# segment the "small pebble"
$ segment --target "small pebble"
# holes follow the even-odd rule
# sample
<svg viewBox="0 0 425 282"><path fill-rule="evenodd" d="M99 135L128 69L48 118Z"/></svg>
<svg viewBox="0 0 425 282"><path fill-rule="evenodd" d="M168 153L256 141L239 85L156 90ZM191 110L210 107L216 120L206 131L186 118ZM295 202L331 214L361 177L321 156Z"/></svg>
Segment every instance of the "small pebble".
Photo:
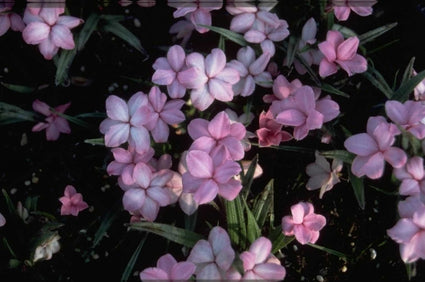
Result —
<svg viewBox="0 0 425 282"><path fill-rule="evenodd" d="M23 133L21 137L20 144L20 146L24 146L27 145L28 141L28 138L26 133Z"/></svg>
<svg viewBox="0 0 425 282"><path fill-rule="evenodd" d="M344 265L341 269L341 272L345 273L348 269L347 266Z"/></svg>
<svg viewBox="0 0 425 282"><path fill-rule="evenodd" d="M3 72L5 73L9 73L9 69L6 67L4 67Z"/></svg>
<svg viewBox="0 0 425 282"><path fill-rule="evenodd" d="M372 248L368 251L370 251L370 256L371 260L374 260L376 258L377 254L376 250Z"/></svg>
<svg viewBox="0 0 425 282"><path fill-rule="evenodd" d="M29 180L25 181L24 184L25 186L29 186L31 183L31 181Z"/></svg>
<svg viewBox="0 0 425 282"><path fill-rule="evenodd" d="M135 27L137 27L137 28L141 27L141 23L139 19L135 18L134 18L133 22Z"/></svg>
<svg viewBox="0 0 425 282"><path fill-rule="evenodd" d="M316 278L316 280L320 282L324 282L324 278L320 275L317 275Z"/></svg>

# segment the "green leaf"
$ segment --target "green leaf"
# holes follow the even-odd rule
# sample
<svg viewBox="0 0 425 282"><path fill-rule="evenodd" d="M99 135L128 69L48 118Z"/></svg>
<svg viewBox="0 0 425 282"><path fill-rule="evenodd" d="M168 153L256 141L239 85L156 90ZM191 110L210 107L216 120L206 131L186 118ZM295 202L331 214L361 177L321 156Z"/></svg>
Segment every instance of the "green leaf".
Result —
<svg viewBox="0 0 425 282"><path fill-rule="evenodd" d="M247 236L246 235L246 226L244 214L244 209L243 209L240 196L237 196L233 201L229 201L225 200L226 213L228 234L233 244L240 247L244 250L245 246Z"/></svg>
<svg viewBox="0 0 425 282"><path fill-rule="evenodd" d="M321 151L320 154L326 158L337 159L341 160L346 163L349 164L351 164L355 156L351 153L347 151L343 150L331 150L329 151Z"/></svg>
<svg viewBox="0 0 425 282"><path fill-rule="evenodd" d="M156 234L169 240L187 247L191 248L200 240L204 238L200 235L191 231L176 227L171 225L159 223L149 222L136 222L138 223L133 223L128 226L132 230L144 231Z"/></svg>
<svg viewBox="0 0 425 282"><path fill-rule="evenodd" d="M362 73L362 75L366 78L389 99L390 99L393 94L393 91L384 78L378 71L369 64L368 67L367 71Z"/></svg>
<svg viewBox="0 0 425 282"><path fill-rule="evenodd" d="M345 38L356 36L358 37L358 35L351 29L341 25L337 24L333 24L332 28L330 29L335 30L336 30L341 32Z"/></svg>
<svg viewBox="0 0 425 282"><path fill-rule="evenodd" d="M409 96L413 91L416 86L423 80L425 79L425 70L419 73L401 85L400 88L396 91L394 93L391 97L392 100L396 100L402 102L406 102L404 101L408 100Z"/></svg>
<svg viewBox="0 0 425 282"><path fill-rule="evenodd" d="M0 82L0 84L4 86L6 88L15 92L16 92L24 94L30 93L34 92L37 88L38 87L32 87L23 85L11 84L3 82Z"/></svg>
<svg viewBox="0 0 425 282"><path fill-rule="evenodd" d="M395 27L399 23L395 22L393 23L387 24L362 34L358 36L358 38L360 42L361 45L363 45L367 43L372 41L378 37L384 34Z"/></svg>
<svg viewBox="0 0 425 282"><path fill-rule="evenodd" d="M78 36L78 41L77 50L80 51L82 50L92 34L96 29L98 23L100 19L100 17L98 14L92 13L85 22L83 27L79 33Z"/></svg>
<svg viewBox="0 0 425 282"><path fill-rule="evenodd" d="M412 76L414 63L415 61L415 57L412 57L407 66L403 74L402 81L401 80L401 85L408 81Z"/></svg>
<svg viewBox="0 0 425 282"><path fill-rule="evenodd" d="M2 189L2 192L6 202L6 205L10 214L14 214L17 215L17 213L15 207L8 194L6 190L4 189Z"/></svg>
<svg viewBox="0 0 425 282"><path fill-rule="evenodd" d="M247 233L247 239L250 244L254 242L255 240L261 236L261 231L254 216L252 212L249 208L245 200L243 199L240 200L243 201L247 217L247 229L246 227Z"/></svg>
<svg viewBox="0 0 425 282"><path fill-rule="evenodd" d="M270 146L270 148L272 148L280 150L294 152L301 153L314 154L314 149L312 148L303 147L293 146L282 145L278 146Z"/></svg>
<svg viewBox="0 0 425 282"><path fill-rule="evenodd" d="M107 212L102 218L101 223L99 227L94 236L93 242L92 244L92 248L95 248L100 242L107 233L107 232L112 225L119 213L121 209L119 205L117 204L114 208Z"/></svg>
<svg viewBox="0 0 425 282"><path fill-rule="evenodd" d="M112 15L102 14L101 16L100 14L100 19L104 20L108 22L121 21L125 20L125 16L121 15Z"/></svg>
<svg viewBox="0 0 425 282"><path fill-rule="evenodd" d="M244 47L248 45L248 43L243 36L243 35L240 34L227 29L213 26L199 24L199 26L207 28L223 36L229 40L230 40Z"/></svg>
<svg viewBox="0 0 425 282"><path fill-rule="evenodd" d="M68 71L74 59L77 52L77 48L75 48L71 50L62 50L60 54L59 58L57 62L57 68L55 78L55 82L56 86L61 85L65 85L69 82ZM78 45L78 40L76 40L76 45Z"/></svg>
<svg viewBox="0 0 425 282"><path fill-rule="evenodd" d="M218 48L222 50L224 53L225 51L225 40L224 36L220 35L219 40Z"/></svg>
<svg viewBox="0 0 425 282"><path fill-rule="evenodd" d="M274 228L269 237L269 238L272 243L272 249L271 254L275 254L280 250L285 247L292 242L295 238L294 236L285 236L282 232L280 226L275 228Z"/></svg>
<svg viewBox="0 0 425 282"><path fill-rule="evenodd" d="M146 56L147 56L147 52L145 50L142 46L140 40L130 31L121 24L118 22L114 21L110 21L110 22L103 26L103 28L106 32L110 32L112 33L126 42L140 52Z"/></svg>
<svg viewBox="0 0 425 282"><path fill-rule="evenodd" d="M317 249L333 255L338 256L338 257L343 259L347 259L348 257L347 255L341 252L318 245L310 243L306 243L310 246Z"/></svg>
<svg viewBox="0 0 425 282"><path fill-rule="evenodd" d="M351 97L348 94L336 88L329 84L324 83L321 85L321 89L326 92L337 95L342 96L347 98Z"/></svg>
<svg viewBox="0 0 425 282"><path fill-rule="evenodd" d="M105 138L96 138L94 139L85 139L84 142L85 143L93 145L96 145L105 146L104 139Z"/></svg>
<svg viewBox="0 0 425 282"><path fill-rule="evenodd" d="M36 121L35 116L36 118L36 114L34 112L26 111L17 106L2 102L0 102L0 123L5 124L6 124L23 121L30 121L34 122Z"/></svg>
<svg viewBox="0 0 425 282"><path fill-rule="evenodd" d="M263 191L257 196L253 205L253 214L260 228L263 228L264 225L267 217L269 213L273 210L274 206L274 179L271 179L265 187Z"/></svg>
<svg viewBox="0 0 425 282"><path fill-rule="evenodd" d="M132 273L134 266L148 236L148 234L147 232L143 238L142 238L133 254L132 255L121 277L121 281L123 282L128 281L129 278Z"/></svg>
<svg viewBox="0 0 425 282"><path fill-rule="evenodd" d="M97 112L94 112L90 113L85 113L79 114L73 117L77 118L105 118L107 117L105 113Z"/></svg>
<svg viewBox="0 0 425 282"><path fill-rule="evenodd" d="M299 40L293 36L292 35L289 39L289 41L287 49L286 59L286 63L285 65L289 67L291 66L293 62L298 49L298 42Z"/></svg>
<svg viewBox="0 0 425 282"><path fill-rule="evenodd" d="M61 113L55 111L54 108L50 108L52 109L50 110L59 116L60 116L73 123L86 128L90 128L90 124L89 124L86 122L74 117Z"/></svg>
<svg viewBox="0 0 425 282"><path fill-rule="evenodd" d="M3 239L3 243L6 248L6 250L7 248L9 252L13 258L17 258L17 257L15 253L12 248L8 242L8 239L7 241L6 237L1 238Z"/></svg>
<svg viewBox="0 0 425 282"><path fill-rule="evenodd" d="M243 188L243 197L246 198L249 192L253 182L254 174L258 161L258 153L252 160L246 174L243 173L244 171L242 167L241 176L242 174L241 180Z"/></svg>
<svg viewBox="0 0 425 282"><path fill-rule="evenodd" d="M355 196L360 208L363 210L365 209L365 201L364 186L363 179L361 178L359 178L352 174L352 173L349 168L348 173L350 182L353 188L353 189Z"/></svg>

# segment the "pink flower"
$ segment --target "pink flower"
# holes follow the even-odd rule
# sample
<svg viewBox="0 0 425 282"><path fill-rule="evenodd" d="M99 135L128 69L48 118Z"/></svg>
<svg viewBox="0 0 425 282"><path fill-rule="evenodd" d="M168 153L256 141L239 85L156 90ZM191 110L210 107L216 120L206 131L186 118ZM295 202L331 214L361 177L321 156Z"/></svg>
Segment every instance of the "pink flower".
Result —
<svg viewBox="0 0 425 282"><path fill-rule="evenodd" d="M357 14L361 16L367 16L372 14L373 10L372 6L378 2L374 0L358 1L360 0L333 0L333 8L335 16L339 21L343 21L347 20L350 14L351 10Z"/></svg>
<svg viewBox="0 0 425 282"><path fill-rule="evenodd" d="M193 262L196 266L196 270L195 272L197 280L219 280L226 279L229 271L231 271L232 264L235 257L235 253L231 246L230 239L227 233L223 228L217 226L212 228L208 237L208 241L204 240L198 241L192 249L188 258L187 261Z"/></svg>
<svg viewBox="0 0 425 282"><path fill-rule="evenodd" d="M50 60L58 52L59 48L70 50L75 47L73 36L70 30L71 29L81 24L84 20L70 16L59 16L57 12L57 8L44 8L37 16L26 10L24 17L24 21L27 25L22 33L24 41L28 44L35 45L39 45L39 49L45 59Z"/></svg>
<svg viewBox="0 0 425 282"><path fill-rule="evenodd" d="M394 168L400 168L406 163L407 159L406 153L402 149L392 146L395 140L395 135L401 134L395 125L387 123L384 118L380 116L370 117L367 123L367 133L362 133L354 135L348 138L344 143L345 148L349 151L357 155L353 161L351 169L354 175L361 177L365 175L372 179L377 179L382 176L384 169L385 161L389 162Z"/></svg>
<svg viewBox="0 0 425 282"><path fill-rule="evenodd" d="M399 202L398 208L401 219L391 228L387 230L387 234L395 241L400 244L400 253L402 260L406 263L410 263L414 262L420 258L425 259L425 204L417 197L410 196L406 200Z"/></svg>
<svg viewBox="0 0 425 282"><path fill-rule="evenodd" d="M291 82L288 81L286 77L282 75L278 75L274 81L273 82L273 94L268 94L263 96L263 101L267 103L271 103L274 101L279 100L283 100L287 98L295 92L295 90L303 86L300 80L296 79L295 79Z"/></svg>
<svg viewBox="0 0 425 282"><path fill-rule="evenodd" d="M415 156L409 159L405 165L399 168L395 168L393 171L396 178L402 181L399 190L400 195L404 195L415 196L419 195L421 192L425 194L425 173L424 169L423 158Z"/></svg>
<svg viewBox="0 0 425 282"><path fill-rule="evenodd" d="M6 224L6 220L4 216L0 213L0 227L4 226Z"/></svg>
<svg viewBox="0 0 425 282"><path fill-rule="evenodd" d="M326 77L338 72L338 65L347 72L348 76L352 76L353 74L365 72L367 69L367 62L365 58L356 53L359 45L359 39L356 37L351 37L345 40L340 32L335 30L328 31L326 41L320 43L318 46L324 57L321 61L319 67L319 73L321 77Z"/></svg>
<svg viewBox="0 0 425 282"><path fill-rule="evenodd" d="M240 123L244 125L245 127L249 126L254 118L254 116L251 112L247 113L244 113L239 116L235 112L228 108L223 111L227 114L230 120L231 124L236 123ZM249 140L251 138L255 138L256 136L254 133L246 130L245 136L241 141L245 151L249 151L251 148L251 144Z"/></svg>
<svg viewBox="0 0 425 282"><path fill-rule="evenodd" d="M189 54L186 58L186 64L189 68L178 73L178 79L183 86L191 90L191 100L193 104L198 110L202 111L206 109L212 104L215 99L225 102L229 102L233 99L234 93L232 87L235 84L239 81L239 75L238 71L226 65L226 58L225 54L221 49L215 48L211 52L205 59L201 54L196 52Z"/></svg>
<svg viewBox="0 0 425 282"><path fill-rule="evenodd" d="M182 175L183 187L184 192L194 193L193 199L200 205L211 202L218 194L226 199L230 201L237 197L242 187L241 183L233 178L234 176L240 174L241 168L239 164L233 161L223 158L223 154L218 153L212 157L206 152L198 150L191 150L187 153L186 158L187 172Z"/></svg>
<svg viewBox="0 0 425 282"><path fill-rule="evenodd" d="M0 36L4 35L8 30L10 28L15 31L23 31L25 27L25 25L22 19L18 14L9 11L12 9L12 8L14 4L14 0L12 1L0 2Z"/></svg>
<svg viewBox="0 0 425 282"><path fill-rule="evenodd" d="M315 190L320 188L320 193L319 197L322 198L325 192L331 190L335 184L340 183L338 175L341 170L342 170L343 164L342 160L334 159L332 163L332 170L329 163L317 150L315 153L316 158L314 163L309 164L306 168L306 172L310 177L306 185L307 190Z"/></svg>
<svg viewBox="0 0 425 282"><path fill-rule="evenodd" d="M27 7L28 10L34 15L43 15L43 17L57 17L65 12L65 5L66 0L28 0ZM53 9L54 13L50 13Z"/></svg>
<svg viewBox="0 0 425 282"><path fill-rule="evenodd" d="M248 250L240 254L240 258L243 262L244 274L242 278L244 280L276 280L280 281L284 279L286 272L285 268L281 266L279 260L276 260L274 256L271 253L272 245L269 239L264 237L260 237L253 242Z"/></svg>
<svg viewBox="0 0 425 282"><path fill-rule="evenodd" d="M33 102L32 106L34 110L46 116L45 121L37 123L32 129L33 132L37 132L46 129L46 139L49 141L54 141L58 139L61 132L62 133L69 134L71 131L67 120L58 114L63 114L66 110L71 104L70 102L62 105L57 106L52 112L49 105L37 99Z"/></svg>
<svg viewBox="0 0 425 282"><path fill-rule="evenodd" d="M324 216L314 213L314 206L310 203L305 202L301 202L297 204L292 206L291 209L292 216L284 216L282 219L282 231L286 236L290 236L295 235L296 240L303 245L307 243L314 243L318 240L319 236L319 232L326 224L326 219Z"/></svg>
<svg viewBox="0 0 425 282"><path fill-rule="evenodd" d="M177 262L171 254L167 254L162 256L158 259L156 267L147 268L141 272L139 276L142 281L158 280L173 281L184 281L189 280L195 271L195 265L191 262L185 261L181 262Z"/></svg>
<svg viewBox="0 0 425 282"><path fill-rule="evenodd" d="M397 101L392 100L388 100L385 104L385 108L387 116L396 124L400 125L403 128L409 132L414 136L419 139L425 138L425 125L421 122L425 117L425 105L420 102L411 101L407 101L403 104Z"/></svg>
<svg viewBox="0 0 425 282"><path fill-rule="evenodd" d="M64 192L64 196L59 199L59 200L62 204L61 211L61 215L69 215L78 216L79 212L88 208L88 204L87 203L83 201L83 196L79 193L77 193L75 188L71 185L67 185Z"/></svg>
<svg viewBox="0 0 425 282"><path fill-rule="evenodd" d="M424 101L425 99L425 80L424 78L414 89L414 99L418 101ZM412 72L412 76L416 76L417 74L417 73L413 68Z"/></svg>
<svg viewBox="0 0 425 282"><path fill-rule="evenodd" d="M142 92L137 92L131 97L127 103L122 99L114 95L110 95L106 100L106 111L108 118L103 121L102 122L99 127L101 133L105 134L105 145L108 147L117 147L128 141L130 146L134 147L138 153L142 153L150 148L150 138L149 133L145 126L151 120L151 111L148 105L149 102L147 96Z"/></svg>
<svg viewBox="0 0 425 282"><path fill-rule="evenodd" d="M264 147L273 146L271 145L278 146L282 142L288 141L292 139L292 136L287 132L282 129L282 124L276 122L270 110L266 112L263 111L260 115L259 120L259 128L256 132L260 146Z"/></svg>

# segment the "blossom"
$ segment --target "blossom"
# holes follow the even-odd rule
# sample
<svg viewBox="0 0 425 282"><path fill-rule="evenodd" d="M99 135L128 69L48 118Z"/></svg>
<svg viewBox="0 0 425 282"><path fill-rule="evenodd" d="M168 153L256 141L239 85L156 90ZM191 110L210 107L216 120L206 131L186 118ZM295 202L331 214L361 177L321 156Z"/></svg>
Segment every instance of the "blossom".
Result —
<svg viewBox="0 0 425 282"><path fill-rule="evenodd" d="M139 275L142 281L151 280L157 280L178 281L189 280L195 271L195 265L191 262L185 261L181 262L177 262L175 258L170 254L165 254L158 259L156 267L152 267L144 269Z"/></svg>
<svg viewBox="0 0 425 282"><path fill-rule="evenodd" d="M317 150L315 153L316 158L314 163L309 164L306 168L306 172L310 177L306 185L307 190L315 190L320 188L320 193L319 197L322 198L325 192L331 190L335 184L340 183L338 175L341 170L342 170L343 164L342 160L334 159L332 163L332 169L329 163Z"/></svg>
<svg viewBox="0 0 425 282"><path fill-rule="evenodd" d="M407 101L403 104L397 101L393 100L388 100L385 104L385 110L387 115L394 123L399 125L403 128L409 132L414 136L419 139L425 138L425 125L421 122L425 117L425 105L420 102L412 101Z"/></svg>
<svg viewBox="0 0 425 282"><path fill-rule="evenodd" d="M278 75L273 82L272 91L273 89L273 94L268 94L263 96L263 101L267 103L271 103L276 100L283 100L287 98L295 92L295 90L303 86L300 80L298 79L294 79L293 81L289 82L286 77L282 75Z"/></svg>
<svg viewBox="0 0 425 282"><path fill-rule="evenodd" d="M60 246L59 241L60 237L55 231L51 236L47 237L41 244L37 246L34 252L32 260L34 262L41 260L50 260L55 253L59 252L60 248Z"/></svg>
<svg viewBox="0 0 425 282"><path fill-rule="evenodd" d="M272 245L269 239L264 237L260 237L253 242L248 250L240 254L240 258L243 262L244 274L242 278L244 280L268 280L266 281L275 280L283 280L286 274L285 267L281 266L279 260L276 260L271 253Z"/></svg>
<svg viewBox="0 0 425 282"><path fill-rule="evenodd" d="M213 103L214 99L225 102L229 102L233 99L234 93L232 87L235 84L239 81L239 75L238 71L226 65L226 55L221 49L215 48L204 58L200 53L194 52L190 54L186 57L186 64L189 69L179 72L177 77L181 84L187 88L192 89L190 95L192 103L198 110L202 111L208 108Z"/></svg>
<svg viewBox="0 0 425 282"><path fill-rule="evenodd" d="M333 0L333 8L335 16L339 21L343 21L347 20L349 16L351 11L352 11L361 16L367 16L372 14L373 10L372 6L378 2L374 0L359 1L357 0Z"/></svg>
<svg viewBox="0 0 425 282"><path fill-rule="evenodd" d="M402 181L399 190L400 195L404 195L415 196L421 193L425 193L425 174L424 167L423 158L415 156L407 161L405 165L399 168L395 168L393 171L396 178Z"/></svg>
<svg viewBox="0 0 425 282"><path fill-rule="evenodd" d="M291 205L291 210L292 216L284 216L282 219L282 231L286 236L290 236L295 235L296 240L303 245L307 243L314 243L318 240L319 236L319 232L326 224L326 219L324 216L314 213L314 208L312 204L307 202L300 202L292 206Z"/></svg>
<svg viewBox="0 0 425 282"><path fill-rule="evenodd" d="M0 213L0 227L4 226L6 224L6 220L4 216Z"/></svg>
<svg viewBox="0 0 425 282"><path fill-rule="evenodd" d="M340 32L335 30L330 30L327 34L326 41L319 43L318 46L324 57L321 61L319 67L319 73L321 77L326 77L338 72L338 66L345 70L349 77L356 73L361 73L367 71L367 62L364 57L356 53L359 45L359 39L356 37L351 37L345 40Z"/></svg>
<svg viewBox="0 0 425 282"><path fill-rule="evenodd" d="M46 116L44 122L40 122L33 126L32 129L33 132L37 132L46 129L46 139L49 141L54 141L58 139L61 132L62 133L69 134L71 131L67 120L59 115L64 113L69 107L72 104L69 102L65 104L57 106L54 110L51 110L49 105L37 99L33 102L32 106L34 110Z"/></svg>
<svg viewBox="0 0 425 282"><path fill-rule="evenodd" d="M18 14L9 11L12 9L12 8L14 4L14 0L12 1L0 2L0 36L4 35L8 30L10 28L15 31L23 31L25 27L25 25L22 19Z"/></svg>
<svg viewBox="0 0 425 282"><path fill-rule="evenodd" d="M418 101L421 101L425 100L425 80L424 78L414 89L414 99ZM412 70L412 76L416 76L417 74L417 73L413 68Z"/></svg>
<svg viewBox="0 0 425 282"><path fill-rule="evenodd" d="M88 208L88 204L84 201L83 200L83 196L79 193L77 193L75 188L71 185L67 185L65 188L64 195L63 197L59 198L59 200L62 204L61 211L61 215L69 215L78 216L79 212Z"/></svg>
<svg viewBox="0 0 425 282"><path fill-rule="evenodd" d="M210 280L217 280L226 279L229 270L231 270L231 266L235 257L235 253L231 245L229 236L223 228L217 226L212 228L208 237L208 241L204 240L199 240L192 249L187 260L195 264L196 268L195 272L197 280L201 280L205 279Z"/></svg>
<svg viewBox="0 0 425 282"><path fill-rule="evenodd" d="M75 48L75 45L72 34L70 30L71 29L81 24L84 20L70 16L59 16L57 12L57 8L43 8L43 11L36 15L26 10L23 21L28 24L22 32L23 39L27 44L38 45L41 52L45 59L50 60L58 52L59 48L70 50Z"/></svg>
<svg viewBox="0 0 425 282"><path fill-rule="evenodd" d="M292 139L292 136L286 131L282 130L283 125L279 123L275 120L271 111L270 110L266 112L263 111L260 115L259 120L259 128L256 132L258 137L259 145L263 147L267 147L272 145L277 146L282 142L288 141Z"/></svg>
<svg viewBox="0 0 425 282"><path fill-rule="evenodd" d="M394 168L400 168L406 163L407 159L406 153L402 149L392 146L395 140L395 136L401 133L394 124L388 124L382 116L376 116L368 118L367 127L367 133L362 133L354 135L345 140L344 145L347 150L357 155L354 159L351 168L352 173L359 177L366 176L372 179L378 179L383 175L385 161L389 162Z"/></svg>

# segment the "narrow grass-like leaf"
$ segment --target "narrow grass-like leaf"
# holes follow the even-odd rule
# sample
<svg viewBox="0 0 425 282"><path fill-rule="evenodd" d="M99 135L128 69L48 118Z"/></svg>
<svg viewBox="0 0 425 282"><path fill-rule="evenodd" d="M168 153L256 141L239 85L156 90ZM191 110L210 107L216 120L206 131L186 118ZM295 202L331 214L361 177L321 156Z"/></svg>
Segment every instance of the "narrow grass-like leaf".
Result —
<svg viewBox="0 0 425 282"><path fill-rule="evenodd" d="M351 164L355 156L351 153L347 151L343 150L331 150L329 151L321 151L320 154L326 158L338 159L348 164Z"/></svg>
<svg viewBox="0 0 425 282"><path fill-rule="evenodd" d="M263 228L264 225L267 217L269 213L273 210L274 202L274 179L271 179L265 187L263 191L257 196L253 205L253 214L260 228Z"/></svg>
<svg viewBox="0 0 425 282"><path fill-rule="evenodd" d="M290 67L292 64L294 60L295 56L297 52L298 42L299 41L296 37L292 36L290 36L289 39L288 48L287 46L286 62L286 66Z"/></svg>
<svg viewBox="0 0 425 282"><path fill-rule="evenodd" d="M118 205L116 205L116 207L107 212L101 219L101 223L99 227L94 236L93 242L92 244L92 248L95 248L100 242L107 233L107 232L112 225L118 215L120 211L120 209Z"/></svg>
<svg viewBox="0 0 425 282"><path fill-rule="evenodd" d="M332 28L330 29L335 30L336 30L341 32L345 38L356 36L358 37L358 35L351 29L345 26L344 26L337 24L333 24Z"/></svg>
<svg viewBox="0 0 425 282"><path fill-rule="evenodd" d="M160 236L171 241L184 246L191 248L200 240L204 238L202 236L194 232L166 224L150 222L136 222L138 223L133 223L128 226L132 230L144 231L152 233Z"/></svg>
<svg viewBox="0 0 425 282"><path fill-rule="evenodd" d="M407 279L408 277L408 281L411 281L416 275L416 262L412 262L414 263L407 263L405 264Z"/></svg>
<svg viewBox="0 0 425 282"><path fill-rule="evenodd" d="M359 178L352 174L352 173L349 168L348 170L349 180L353 188L354 194L358 203L360 208L363 210L365 209L365 199L364 186L363 179L361 178Z"/></svg>
<svg viewBox="0 0 425 282"><path fill-rule="evenodd" d="M85 143L93 145L96 145L105 146L104 139L105 138L96 138L94 139L85 139L84 142Z"/></svg>
<svg viewBox="0 0 425 282"><path fill-rule="evenodd" d="M108 22L119 21L123 21L125 18L125 16L121 15L112 15L102 14L101 16L100 14L100 19L104 20Z"/></svg>
<svg viewBox="0 0 425 282"><path fill-rule="evenodd" d="M146 56L147 56L147 54L146 50L142 47L140 40L130 31L128 29L118 22L114 21L110 21L105 25L103 27L104 30L112 33L126 42L140 52Z"/></svg>
<svg viewBox="0 0 425 282"><path fill-rule="evenodd" d="M55 78L55 83L58 87L58 85L66 84L65 82L69 80L68 73L69 68L72 63L77 52L77 48L75 48L71 50L62 50L60 54L59 58L57 62L57 68ZM75 40L76 45L78 45L78 40Z"/></svg>
<svg viewBox="0 0 425 282"><path fill-rule="evenodd" d="M412 57L407 66L403 74L403 76L400 85L402 85L406 82L412 77L413 73L413 68L415 60L415 57Z"/></svg>
<svg viewBox="0 0 425 282"><path fill-rule="evenodd" d="M230 239L236 245L242 248L245 248L246 240L247 236L246 235L246 225L244 213L244 208L242 205L240 195L233 200L234 201L229 201L225 200L226 213L227 223L227 227Z"/></svg>
<svg viewBox="0 0 425 282"><path fill-rule="evenodd" d="M393 92L391 88L381 74L374 68L370 65L369 64L367 71L362 73L363 76L367 79L389 99L391 99Z"/></svg>
<svg viewBox="0 0 425 282"><path fill-rule="evenodd" d="M338 257L343 259L347 259L348 257L347 255L341 252L318 245L310 243L306 243L310 246L317 249L333 255L338 256Z"/></svg>
<svg viewBox="0 0 425 282"><path fill-rule="evenodd" d="M184 221L185 229L190 231L194 231L196 226L197 220L197 216L198 212L197 210L191 215L184 214Z"/></svg>
<svg viewBox="0 0 425 282"><path fill-rule="evenodd" d="M51 111L56 113L59 116L60 116L73 123L86 128L90 128L90 124L86 122L72 116L67 115L62 113L56 112L55 112L53 108L51 108Z"/></svg>
<svg viewBox="0 0 425 282"><path fill-rule="evenodd" d="M16 92L24 94L30 93L34 92L37 88L38 87L32 87L23 85L11 84L3 82L0 82L0 84L4 86L6 88L15 92Z"/></svg>
<svg viewBox="0 0 425 282"><path fill-rule="evenodd" d="M244 199L241 199L244 205L246 214L247 216L247 229L246 227L247 233L247 240L250 244L254 242L255 240L261 236L261 231L253 214L248 205Z"/></svg>
<svg viewBox="0 0 425 282"><path fill-rule="evenodd" d="M240 34L224 28L206 25L199 24L199 26L207 28L215 32L236 43L239 45L244 47L248 45L248 43L243 36L243 35Z"/></svg>
<svg viewBox="0 0 425 282"><path fill-rule="evenodd" d="M80 51L82 50L92 34L96 29L99 21L100 20L100 16L98 14L92 13L87 19L84 24L83 28L81 30L78 35L78 41L77 50Z"/></svg>
<svg viewBox="0 0 425 282"><path fill-rule="evenodd" d="M295 238L294 236L286 236L283 234L280 225L273 230L269 236L269 238L272 243L272 249L271 254L275 254L280 250L285 247L292 242Z"/></svg>
<svg viewBox="0 0 425 282"><path fill-rule="evenodd" d="M105 118L108 116L104 113L98 112L94 112L90 113L85 113L79 114L73 117L78 118Z"/></svg>
<svg viewBox="0 0 425 282"><path fill-rule="evenodd" d="M329 84L324 83L321 85L321 89L326 92L337 95L348 98L351 96L348 94L336 88Z"/></svg>
<svg viewBox="0 0 425 282"><path fill-rule="evenodd" d="M241 178L243 189L242 194L243 192L243 197L246 198L249 193L250 189L252 185L253 180L255 171L258 161L258 153L252 160L246 174L244 174L244 171L242 167L241 173L242 177Z"/></svg>
<svg viewBox="0 0 425 282"><path fill-rule="evenodd" d="M395 27L399 23L395 22L393 23L387 24L369 31L358 36L359 42L360 40L360 44L363 45L367 43L372 41L378 37L384 34Z"/></svg>
<svg viewBox="0 0 425 282"><path fill-rule="evenodd" d="M6 237L3 237L3 239L2 237L3 243L6 248L9 252L13 258L17 258L16 254L13 250L9 243L8 244L8 239L7 241Z"/></svg>
<svg viewBox="0 0 425 282"><path fill-rule="evenodd" d="M10 214L14 214L17 215L16 209L7 192L5 189L2 189L2 192L5 199L6 205Z"/></svg>
<svg viewBox="0 0 425 282"><path fill-rule="evenodd" d="M36 121L35 116L37 115L33 112L27 111L17 106L2 102L0 102L0 121L5 121L6 124L11 122L9 121L14 120L23 121L31 121L35 122Z"/></svg>
<svg viewBox="0 0 425 282"><path fill-rule="evenodd" d="M132 255L121 277L121 281L123 282L128 281L129 278L132 273L134 266L137 260L142 249L147 238L149 233L146 233L144 237L142 238L133 254Z"/></svg>
<svg viewBox="0 0 425 282"><path fill-rule="evenodd" d="M303 147L293 146L282 145L278 146L270 146L270 148L272 148L280 150L294 152L301 153L314 154L314 149L312 148Z"/></svg>
<svg viewBox="0 0 425 282"><path fill-rule="evenodd" d="M219 40L218 48L222 50L224 53L225 51L225 40L224 36L220 35Z"/></svg>
<svg viewBox="0 0 425 282"><path fill-rule="evenodd" d="M396 91L394 93L391 97L392 100L396 100L402 102L406 102L404 101L408 100L409 96L413 91L416 86L423 80L425 79L425 70L419 73L401 85L400 88Z"/></svg>

